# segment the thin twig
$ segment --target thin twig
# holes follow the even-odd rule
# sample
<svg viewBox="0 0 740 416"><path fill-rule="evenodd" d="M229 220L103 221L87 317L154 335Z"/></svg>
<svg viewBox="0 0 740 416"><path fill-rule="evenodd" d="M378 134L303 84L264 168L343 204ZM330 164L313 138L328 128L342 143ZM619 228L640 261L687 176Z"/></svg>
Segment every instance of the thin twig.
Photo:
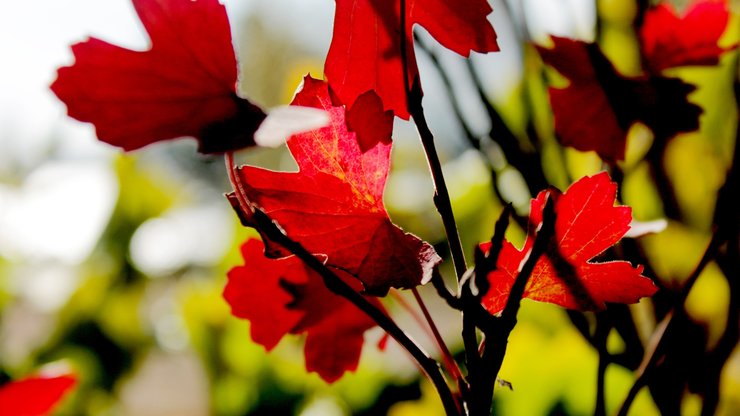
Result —
<svg viewBox="0 0 740 416"><path fill-rule="evenodd" d="M530 276L540 256L546 252L552 241L554 234L555 224L554 201L549 197L543 210L543 217L541 227L538 232L531 251L525 263L516 278L513 284L504 309L501 315L501 320L507 321L507 326L513 328L516 322L516 316L518 312L524 292Z"/></svg>
<svg viewBox="0 0 740 416"><path fill-rule="evenodd" d="M435 341L441 353L448 371L457 384L460 392L467 390L467 382L455 360L445 343L433 319L420 294L416 288L412 288L411 290L433 335Z"/></svg>
<svg viewBox="0 0 740 416"><path fill-rule="evenodd" d="M436 290L439 296L446 301L448 305L454 309L462 310L463 306L460 298L456 297L446 285L442 276L437 267L435 267L433 271L431 282Z"/></svg>
<svg viewBox="0 0 740 416"><path fill-rule="evenodd" d="M414 296L422 311L422 315L401 295L400 291L394 290L390 291L391 295L412 318L432 342L436 345L446 370L452 376L458 387L466 383L460 369L449 350L445 344L432 318L422 300L416 288L412 289Z"/></svg>
<svg viewBox="0 0 740 416"><path fill-rule="evenodd" d="M504 196L498 184L498 173L484 148L484 144L481 137L476 136L471 129L468 122L463 115L463 111L460 105L459 100L455 97L453 85L450 76L441 63L437 54L433 49L420 40L415 34L416 43L422 51L427 54L441 78L451 105L455 116L458 120L469 145L480 153L485 164L490 173L491 187L498 200L504 203L509 202ZM517 221L520 222L521 217L517 216ZM522 224L526 224L526 220L522 220Z"/></svg>
<svg viewBox="0 0 740 416"><path fill-rule="evenodd" d="M410 112L415 121L428 162L435 186L434 202L441 217L446 233L450 249L451 256L458 280L461 280L467 269L464 253L451 204L451 201L442 170L441 163L437 153L433 135L427 124L421 102L421 92L416 87L411 95Z"/></svg>
<svg viewBox="0 0 740 416"><path fill-rule="evenodd" d="M467 277L461 289L461 299L463 307L463 323L462 336L465 348L466 365L468 369L471 386L471 393L469 399L472 414L479 412L484 412L486 408L490 410L492 395L493 384L497 378L496 374L492 374L484 363L482 355L484 341L479 346L477 338L477 328L482 328L485 336L494 324L495 318L483 309L481 302L490 287L488 276L496 267L503 244L505 234L512 211L512 207L509 203L505 207L495 225L489 250L485 254L479 247L475 247L475 268ZM480 397L480 392L492 390ZM491 395L489 400L487 394Z"/></svg>
<svg viewBox="0 0 740 416"><path fill-rule="evenodd" d="M459 121L465 137L468 143L477 150L481 150L481 138L477 136L471 129L463 114L464 112L460 105L459 100L455 97L453 84L449 74L444 68L437 53L428 45L424 42L414 32L415 45L428 56L433 65L440 77L445 88L452 109L455 116Z"/></svg>
<svg viewBox="0 0 740 416"><path fill-rule="evenodd" d="M434 335L431 330L429 326L426 322L424 318L404 297L399 290L393 290L395 289L389 291L390 296L408 313L415 322L417 326L421 329L430 341L436 342Z"/></svg>
<svg viewBox="0 0 740 416"><path fill-rule="evenodd" d="M607 349L607 341L609 333L612 328L611 320L608 316L608 310L597 316L597 322L594 335L594 339L599 358L597 372L597 385L596 402L594 412L594 416L606 416L605 392L606 376L606 370L611 361L610 355Z"/></svg>

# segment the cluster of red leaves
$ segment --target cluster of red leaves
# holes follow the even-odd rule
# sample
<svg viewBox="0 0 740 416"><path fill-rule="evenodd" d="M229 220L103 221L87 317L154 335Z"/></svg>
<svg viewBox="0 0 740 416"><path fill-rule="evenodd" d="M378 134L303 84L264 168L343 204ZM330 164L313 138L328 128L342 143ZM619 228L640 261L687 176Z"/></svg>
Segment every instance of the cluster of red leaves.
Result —
<svg viewBox="0 0 740 416"><path fill-rule="evenodd" d="M73 388L77 381L71 374L51 377L41 376L34 376L0 385L0 414L11 416L41 416L49 414L67 393Z"/></svg>
<svg viewBox="0 0 740 416"><path fill-rule="evenodd" d="M677 66L694 65L714 65L718 63L719 55L730 48L721 48L717 45L719 37L725 30L729 13L724 1L698 0L682 19L677 17L668 5L660 5L647 12L640 35L647 72L643 77L628 77L621 75L608 60L597 45L553 36L554 48L538 48L543 59L569 80L570 84L564 88L550 88L550 98L554 115L556 132L562 144L584 151L594 151L605 160L612 162L624 159L627 129L635 122L642 122L653 130L658 140L665 140L680 133L698 129L701 108L688 100L688 96L696 87L679 79L660 75L660 71Z"/></svg>
<svg viewBox="0 0 740 416"><path fill-rule="evenodd" d="M355 134L347 130L344 107L332 105L328 84L307 76L292 104L323 109L330 115L330 125L315 131L295 135L286 143L299 168L297 173L276 172L249 166L240 167L239 172L245 194L281 226L289 236L320 257L358 291L382 295L391 287L408 288L417 286L430 278L433 269L441 260L432 247L411 234L405 233L391 222L383 205L382 196L390 165L390 143L379 142L363 153ZM317 274L307 271L301 262L280 246L263 236L269 254L278 260L265 260L259 243L249 242L242 248L246 266L233 269L225 294L234 314L252 321L253 339L269 349L285 334L308 332L305 350L307 370L318 372L326 381L334 381L345 371L355 369L361 351L363 331L375 325L358 308L328 291ZM336 348L343 348L340 355Z"/></svg>
<svg viewBox="0 0 740 416"><path fill-rule="evenodd" d="M286 143L300 170L296 173L277 172L250 166L239 167L239 172L247 198L258 205L292 237L312 253L320 253L327 256L327 264L349 272L362 282L369 293L383 295L391 288L412 288L428 280L434 267L440 260L432 247L392 224L384 207L382 197L390 166L390 144L379 143L363 153L353 132L346 128L344 107L332 105L327 83L307 77L291 104L323 109L330 115L330 124L321 129L292 136ZM268 242L268 250L272 256L283 256L291 254Z"/></svg>
<svg viewBox="0 0 740 416"><path fill-rule="evenodd" d="M406 87L417 81L418 71L413 53L412 25L421 23L444 45L466 56L472 49L485 52L497 49L494 32L486 17L491 10L486 1L476 0L471 7L460 8L446 0L409 1L405 10L406 33L403 39L399 30L401 1L383 2L368 0L359 2L337 1L334 36L325 67L329 84L307 77L292 104L323 109L330 115L330 124L318 131L294 135L287 144L300 170L294 173L282 173L246 166L238 169L245 196L280 224L286 233L310 251L325 257L327 265L337 270L357 289L376 295L384 295L391 288L412 288L431 278L432 270L441 260L431 246L392 224L383 205L382 197L389 169L393 113L407 119ZM307 369L330 381L355 368L361 351L363 332L374 324L353 307L318 284L300 286L314 290L295 290L297 282L284 274L267 283L258 272L255 243L247 243L243 252L247 266L233 270L225 294L235 314L253 321L253 339L270 349L285 333L308 332L305 349ZM285 317L284 325L266 335L260 332L264 316L250 305L247 310L239 309L255 300L247 289L251 284L274 293L266 298L274 315ZM298 262L288 252L264 237L268 254L288 264ZM302 272L292 272L303 277L302 282L319 282L318 275L307 273L301 264ZM342 315L322 313L328 308L332 311L348 309ZM343 348L341 354L331 354L338 346ZM408 67L404 71L404 52ZM304 318L299 318L300 307ZM232 296L236 292L245 296Z"/></svg>
<svg viewBox="0 0 740 416"><path fill-rule="evenodd" d="M565 193L552 189L540 192L531 202L529 225L530 232L521 250L505 240L497 262L497 268L489 274L490 288L483 300L486 309L495 314L501 312L506 304L512 286L534 243L533 232L541 226L544 206L548 198L553 199L556 217L554 238L547 251L537 262L522 297L538 301L553 303L569 309L588 310L603 310L607 303L636 303L641 297L651 296L658 290L651 280L641 275L643 266L633 267L626 261L590 262L594 258L619 241L630 228L631 208L624 206L614 206L616 194L616 184L612 183L606 172L590 177L585 177L574 183ZM490 244L481 246L484 251L489 251Z"/></svg>
<svg viewBox="0 0 740 416"><path fill-rule="evenodd" d="M337 0L334 35L325 67L328 83L307 77L291 105L319 108L329 115L330 124L318 130L293 135L286 143L298 166L298 172L276 172L250 166L241 166L235 174L240 186L232 201L245 199L276 221L286 234L316 256L342 280L382 309L377 298L392 288L412 288L427 281L441 259L430 245L394 226L383 204L383 192L389 171L393 115L408 119L407 87L418 84L418 71L413 50L413 24L421 24L443 45L460 54L498 50L495 33L487 19L491 9L486 0L474 0L462 7L450 0ZM61 69L51 89L66 103L71 117L94 123L100 139L130 151L157 141L186 136L195 136L203 153L230 151L255 144L253 135L266 116L260 109L236 94L237 67L225 8L216 0L131 0L151 39L151 49L133 52L94 38L74 46L75 65ZM263 235L264 243L249 239L242 248L245 265L231 269L224 295L236 316L250 320L253 340L271 350L286 334L306 334L306 367L330 383L358 366L365 331L376 324L348 301L330 292L321 277L283 247ZM532 202L531 228L539 227L545 197L556 199L556 239L549 254L539 262L524 296L577 309L602 309L605 302L634 302L655 292L652 283L626 262L594 263L588 262L622 237L631 217L627 207L614 207L614 186L604 174L578 181L564 194L549 189ZM556 38L554 51L543 50L543 57L573 82L564 92L552 91L559 133L578 148L596 147L610 161L623 157L623 132L637 114L678 98L669 108L695 119L699 111L684 100L691 88L677 80L657 77L637 80L621 77L596 47ZM493 313L500 311L518 269L533 244L529 238L521 251L506 242L498 262L499 269L490 275L491 289L483 303ZM579 100L587 98L596 103L592 113L572 112ZM595 120L620 134L597 135L597 129L587 126ZM637 98L649 101L627 115L623 107ZM612 87L602 90L606 78ZM627 91L615 100L615 91ZM574 144L580 140L592 141L585 145ZM245 214L246 225L255 226Z"/></svg>

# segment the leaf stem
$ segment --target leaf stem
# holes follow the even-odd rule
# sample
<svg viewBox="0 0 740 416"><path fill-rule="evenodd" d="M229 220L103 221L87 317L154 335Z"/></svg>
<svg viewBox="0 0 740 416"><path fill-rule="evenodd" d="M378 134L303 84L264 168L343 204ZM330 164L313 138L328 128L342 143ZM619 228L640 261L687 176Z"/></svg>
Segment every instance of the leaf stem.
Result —
<svg viewBox="0 0 740 416"><path fill-rule="evenodd" d="M419 328L422 329L425 334L431 341L435 341L435 338L425 320L419 313L404 297L399 290L392 289L388 292L393 298L413 319L416 323Z"/></svg>
<svg viewBox="0 0 740 416"><path fill-rule="evenodd" d="M229 172L229 177L241 209L253 222L254 226L264 233L267 238L287 249L322 277L327 288L336 294L343 297L355 305L372 319L404 348L408 351L437 390L447 415L452 416L457 416L461 414L450 388L447 383L437 361L432 358L393 321L386 313L374 305L340 278L320 260L298 243L285 234L281 228L265 213L250 203L246 196L241 180L234 162L233 152L227 152L225 156L226 167Z"/></svg>
<svg viewBox="0 0 740 416"><path fill-rule="evenodd" d="M411 104L410 111L419 132L435 186L434 202L441 217L445 230L450 248L450 252L454 267L459 281L465 273L467 269L466 261L453 210L452 211L451 201L444 177L440 161L436 149L432 132L428 128L421 103L421 97L420 93L411 93L412 97L415 96L418 98L410 98Z"/></svg>
<svg viewBox="0 0 740 416"><path fill-rule="evenodd" d="M416 288L412 288L411 290L433 335L435 341L441 353L446 366L451 375L458 385L460 391L464 391L466 388L466 382L458 365L444 341L433 319L420 294Z"/></svg>
<svg viewBox="0 0 740 416"><path fill-rule="evenodd" d="M252 206L246 198L246 193L236 170L236 165L233 152L230 151L225 153L225 160L226 168L231 185L243 214L251 217L253 210Z"/></svg>

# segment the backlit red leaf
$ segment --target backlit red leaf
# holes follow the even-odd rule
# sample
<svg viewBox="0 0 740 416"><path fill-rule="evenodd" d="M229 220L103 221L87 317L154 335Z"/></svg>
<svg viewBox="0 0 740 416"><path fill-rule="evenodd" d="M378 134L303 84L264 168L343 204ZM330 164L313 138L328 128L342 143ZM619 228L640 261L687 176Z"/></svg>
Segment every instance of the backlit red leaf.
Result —
<svg viewBox="0 0 740 416"><path fill-rule="evenodd" d="M33 376L20 380L10 382L0 387L0 414L11 416L40 416L49 414L61 400L76 384L76 378L70 374L52 377L42 376Z"/></svg>
<svg viewBox="0 0 740 416"><path fill-rule="evenodd" d="M245 264L234 268L228 273L228 281L223 295L231 307L233 315L250 321L252 339L270 351L286 334L306 334L306 342L304 350L307 370L316 372L327 382L334 382L347 371L353 371L357 368L363 344L365 331L375 326L374 321L347 300L330 292L319 275L306 267L301 260L293 256L277 259L269 259L264 256L264 245L258 240L251 239L241 246ZM359 281L338 270L334 270L358 291L363 288ZM368 298L377 306L382 308L376 298Z"/></svg>
<svg viewBox="0 0 740 416"><path fill-rule="evenodd" d="M413 47L412 26L418 23L444 46L463 56L468 56L471 51L484 52L497 51L496 34L487 19L492 10L487 0L469 0L463 5L453 0L406 0L406 39L401 39L400 0L336 0L336 7L333 39L326 59L325 72L332 89L344 104L351 108L357 98L368 91L373 90L379 95L386 110L391 110L396 115L405 119L409 118L405 95L402 55L402 46L405 42L408 61L408 70L406 74L410 86L418 76L418 72Z"/></svg>
<svg viewBox="0 0 740 416"><path fill-rule="evenodd" d="M540 53L544 61L559 71L571 83L565 88L549 88L549 94L555 121L555 130L563 146L570 146L582 151L595 151L603 158L609 160L619 160L624 158L626 126L619 121L610 101L600 83L595 68L591 65L587 43L562 38L552 37L556 47L552 49L539 48Z"/></svg>
<svg viewBox="0 0 740 416"><path fill-rule="evenodd" d="M311 252L327 256L327 264L346 271L358 278L370 293L384 295L390 287L403 288L413 287L430 279L433 267L441 261L433 248L413 235L405 233L391 222L385 209L382 197L390 165L390 143L383 139L363 152L354 133L347 131L344 106L333 107L326 83L306 77L302 89L296 96L292 104L324 109L330 116L330 124L322 129L292 136L287 144L299 168L297 173L276 172L245 165L238 170L248 198L259 206L284 229L290 237L299 242ZM291 254L268 242L269 252L276 257Z"/></svg>
<svg viewBox="0 0 740 416"><path fill-rule="evenodd" d="M634 267L624 261L591 262L594 258L618 242L631 226L631 208L623 206L614 206L617 185L612 183L605 172L591 177L584 177L575 183L564 193L554 190L543 191L531 202L530 229L536 229L542 224L542 215L546 199L554 197L556 218L554 242L548 252L539 259L525 289L524 298L556 304L569 309L590 310L600 310L605 308L605 303L634 303L643 297L653 295L657 289L651 280L641 275L643 266ZM494 272L489 274L490 289L483 301L485 307L492 313L499 313L505 305L511 288L520 268L533 245L533 239L530 235L520 251L510 243L505 241Z"/></svg>
<svg viewBox="0 0 740 416"><path fill-rule="evenodd" d="M664 2L646 12L640 35L643 51L650 70L656 73L665 69L679 66L696 65L716 65L719 61L719 57L723 52L733 49L738 45L726 48L718 47L718 40L725 30L729 19L729 12L726 2L721 0L697 0L692 3L682 16L678 16L671 4Z"/></svg>
<svg viewBox="0 0 740 416"><path fill-rule="evenodd" d="M220 152L254 145L253 134L265 116L261 109L236 95L237 67L226 10L217 0L131 0L151 40L151 48L146 51L130 50L93 38L72 47L76 62L72 66L59 69L58 77L51 87L55 94L67 105L70 117L94 124L100 140L131 151L154 142L192 135L199 141L199 151L206 153Z"/></svg>
<svg viewBox="0 0 740 416"><path fill-rule="evenodd" d="M554 48L538 48L543 60L554 68L570 82L566 88L549 87L549 94L554 116L556 134L563 146L570 146L582 151L594 151L606 161L615 161L624 159L627 129L635 122L640 121L652 129L660 140L666 139L678 133L697 130L701 108L689 102L686 96L696 88L678 79L658 76L629 78L620 75L604 55L597 45L553 36Z"/></svg>

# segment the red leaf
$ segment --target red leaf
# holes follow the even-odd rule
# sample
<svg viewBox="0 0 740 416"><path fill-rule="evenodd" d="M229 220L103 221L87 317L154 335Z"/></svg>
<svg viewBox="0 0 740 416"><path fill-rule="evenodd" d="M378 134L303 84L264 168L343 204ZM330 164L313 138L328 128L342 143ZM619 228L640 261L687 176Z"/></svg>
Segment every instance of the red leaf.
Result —
<svg viewBox="0 0 740 416"><path fill-rule="evenodd" d="M77 380L73 375L63 375L54 377L36 376L29 377L21 380L10 382L0 387L0 414L11 416L41 416L50 413L65 395L73 388Z"/></svg>
<svg viewBox="0 0 740 416"><path fill-rule="evenodd" d="M349 130L356 133L360 148L364 152L373 148L377 143L390 144L393 125L393 113L390 111L383 111L383 103L375 92L371 90L361 95L347 111L346 116L347 126Z"/></svg>
<svg viewBox="0 0 740 416"><path fill-rule="evenodd" d="M657 76L630 78L620 75L596 45L553 36L554 49L538 48L543 60L571 82L564 88L548 88L555 121L555 131L563 146L570 146L582 151L595 151L603 159L611 162L624 159L627 129L636 121L642 121L655 132L658 139L666 139L680 132L692 131L698 128L698 119L702 109L688 101L687 95L696 88L678 79Z"/></svg>
<svg viewBox="0 0 740 416"><path fill-rule="evenodd" d="M406 75L410 86L419 75L413 50L412 25L419 24L444 46L463 56L468 56L470 51L487 52L498 51L495 32L486 17L493 11L486 0L472 0L465 3L464 7L452 0L406 0L406 39L401 40L400 19L400 0L336 0L335 20L333 38L326 60L325 72L332 89L344 104L351 108L357 98L368 91L373 90L379 95L386 109L405 119L409 118L404 85L404 72L402 62L402 42L405 42L408 61L408 71Z"/></svg>
<svg viewBox="0 0 740 416"><path fill-rule="evenodd" d="M51 87L55 94L66 103L70 117L95 124L99 139L127 150L133 150L155 142L191 135L199 141L199 151L206 153L221 152L253 145L253 134L265 116L261 109L236 95L237 65L231 40L230 28L224 6L216 0L131 0L151 40L151 50L133 51L93 38L72 47L76 60L72 66L59 69L58 77Z"/></svg>
<svg viewBox="0 0 740 416"><path fill-rule="evenodd" d="M691 65L715 65L719 63L719 57L722 53L736 48L737 44L727 48L718 47L718 40L725 30L729 17L729 13L726 2L721 0L697 0L692 3L681 18L677 15L671 4L664 2L646 12L640 35L643 51L647 64L652 72L657 73L667 68Z"/></svg>
<svg viewBox="0 0 740 416"><path fill-rule="evenodd" d="M290 278L300 280L306 272L301 270L302 262L292 257L274 260L265 259L263 255L263 244L258 240L252 240L247 241L242 247L242 255L246 262L246 266L236 267L230 270L228 274L229 281L224 290L224 297L231 307L233 315L251 321L251 336L253 341L264 346L268 351L275 347L282 337L298 324L301 318L301 312L287 308L292 301L292 296L280 287L280 280Z"/></svg>
<svg viewBox="0 0 740 416"><path fill-rule="evenodd" d="M594 263L591 260L619 241L631 226L631 208L623 206L615 206L616 186L604 172L591 177L584 177L575 183L564 193L554 190L543 191L531 202L530 229L535 230L542 224L542 214L547 197L554 198L556 218L554 244L547 254L539 259L525 289L524 298L556 304L569 309L592 310L603 310L606 302L617 303L635 303L642 297L651 296L657 289L651 280L641 275L643 266L633 267L626 261L614 261ZM506 240L497 263L497 270L489 274L490 289L483 301L485 307L492 313L498 313L504 308L511 288L520 268L532 247L534 239L529 235L521 251Z"/></svg>
<svg viewBox="0 0 740 416"><path fill-rule="evenodd" d="M316 372L327 382L334 382L347 371L353 371L357 368L363 344L364 332L375 326L374 321L347 300L330 292L319 275L306 267L301 260L293 256L277 259L268 259L263 255L264 246L260 241L252 239L241 246L246 265L233 268L228 274L228 282L224 291L224 297L230 305L234 316L251 321L252 340L271 350L285 334L306 334L305 354L307 370ZM355 279L338 270L334 270L359 292L361 284ZM370 301L382 308L375 297Z"/></svg>
<svg viewBox="0 0 740 416"><path fill-rule="evenodd" d="M432 247L411 234L407 234L391 222L384 207L382 196L390 165L390 145L381 140L373 147L363 153L354 134L346 130L345 108L332 106L327 84L306 76L302 90L297 95L292 104L319 108L328 112L331 120L329 125L319 130L292 136L287 144L299 167L299 173L276 172L244 165L239 171L247 196L283 227L289 236L302 244L310 252L326 255L328 265L347 271L359 279L371 294L384 295L390 287L411 288L430 279L433 267L441 261ZM291 254L268 242L269 252L276 257Z"/></svg>
<svg viewBox="0 0 740 416"><path fill-rule="evenodd" d="M587 43L552 36L555 47L551 49L538 48L544 61L570 80L570 85L562 89L550 87L549 94L555 121L555 131L563 146L570 146L582 151L595 151L606 160L620 160L624 158L626 126L620 123L604 90L601 86L596 70L591 64Z"/></svg>

